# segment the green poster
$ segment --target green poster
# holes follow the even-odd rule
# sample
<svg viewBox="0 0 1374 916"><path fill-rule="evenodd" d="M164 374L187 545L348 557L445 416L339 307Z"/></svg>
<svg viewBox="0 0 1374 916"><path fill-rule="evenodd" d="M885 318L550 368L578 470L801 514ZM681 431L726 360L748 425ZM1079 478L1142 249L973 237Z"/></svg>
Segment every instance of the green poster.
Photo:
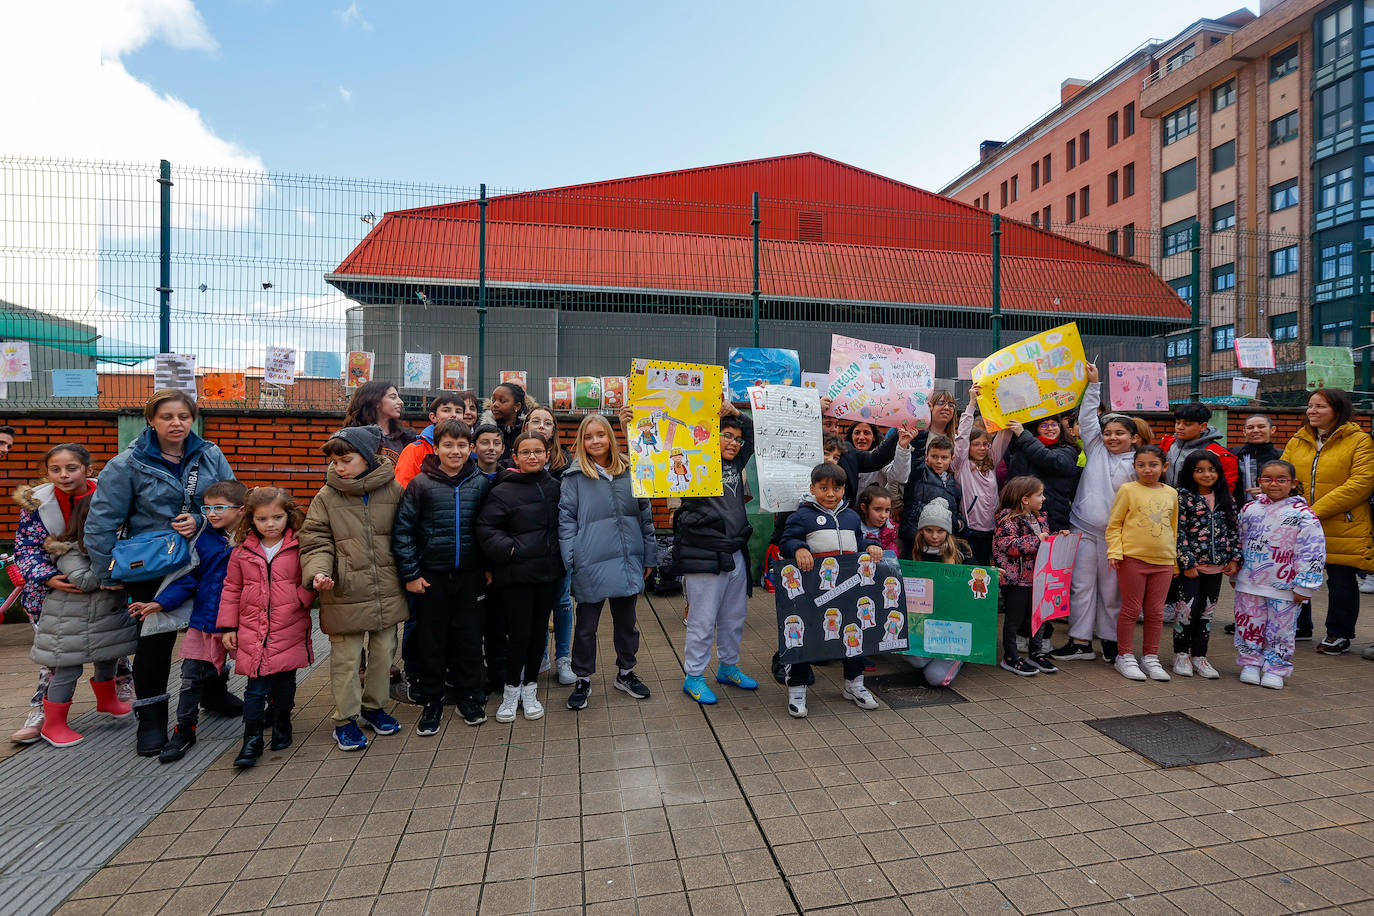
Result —
<svg viewBox="0 0 1374 916"><path fill-rule="evenodd" d="M1313 346L1307 348L1306 355L1307 390L1315 390L1321 388L1337 388L1349 391L1354 387L1354 371L1352 349L1344 347L1335 347Z"/></svg>
<svg viewBox="0 0 1374 916"><path fill-rule="evenodd" d="M573 405L574 409L600 409L602 397L601 382L601 377L575 377L574 382L574 392Z"/></svg>
<svg viewBox="0 0 1374 916"><path fill-rule="evenodd" d="M984 664L996 664L998 659L998 573L996 568L901 560L903 587L907 613L909 646L905 654L958 660Z"/></svg>

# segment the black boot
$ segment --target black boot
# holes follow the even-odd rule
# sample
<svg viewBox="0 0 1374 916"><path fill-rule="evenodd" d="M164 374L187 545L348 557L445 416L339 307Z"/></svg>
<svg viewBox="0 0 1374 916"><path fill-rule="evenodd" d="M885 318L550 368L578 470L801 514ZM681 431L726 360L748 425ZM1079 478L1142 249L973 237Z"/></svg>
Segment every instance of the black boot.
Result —
<svg viewBox="0 0 1374 916"><path fill-rule="evenodd" d="M168 699L164 698L158 701L133 708L137 718L137 755L145 757L158 757L167 743Z"/></svg>
<svg viewBox="0 0 1374 916"><path fill-rule="evenodd" d="M293 739L291 716L291 709L276 709L272 740L269 748L274 751L280 751L291 746Z"/></svg>
<svg viewBox="0 0 1374 916"><path fill-rule="evenodd" d="M196 742L195 728L191 726L184 726L178 725L159 755L160 762L164 764L174 762L182 758L186 753Z"/></svg>
<svg viewBox="0 0 1374 916"><path fill-rule="evenodd" d="M241 718L243 714L243 703L241 699L230 692L227 687L228 673L223 671L218 676L205 680L202 685L202 707L211 714L233 718Z"/></svg>
<svg viewBox="0 0 1374 916"><path fill-rule="evenodd" d="M240 751L233 763L234 767L243 768L254 766L264 751L262 722L252 723L245 722L244 741Z"/></svg>

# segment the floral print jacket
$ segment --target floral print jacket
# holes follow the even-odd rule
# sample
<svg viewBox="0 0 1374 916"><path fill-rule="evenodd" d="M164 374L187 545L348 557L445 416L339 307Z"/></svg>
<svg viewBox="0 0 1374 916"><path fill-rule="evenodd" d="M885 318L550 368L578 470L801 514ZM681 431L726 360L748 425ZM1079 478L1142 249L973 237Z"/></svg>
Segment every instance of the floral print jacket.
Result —
<svg viewBox="0 0 1374 916"><path fill-rule="evenodd" d="M1029 587L1033 585L1035 561L1041 541L1035 527L1026 515L1005 508L999 512L993 538L993 560L1002 572L1001 584L1005 586L1020 586ZM1041 532L1050 533L1046 512L1042 511L1035 518Z"/></svg>
<svg viewBox="0 0 1374 916"><path fill-rule="evenodd" d="M1177 562L1180 572L1201 565L1224 566L1232 562L1240 563L1243 558L1238 529L1226 512L1209 507L1204 496L1180 487L1178 492L1179 506L1178 513Z"/></svg>

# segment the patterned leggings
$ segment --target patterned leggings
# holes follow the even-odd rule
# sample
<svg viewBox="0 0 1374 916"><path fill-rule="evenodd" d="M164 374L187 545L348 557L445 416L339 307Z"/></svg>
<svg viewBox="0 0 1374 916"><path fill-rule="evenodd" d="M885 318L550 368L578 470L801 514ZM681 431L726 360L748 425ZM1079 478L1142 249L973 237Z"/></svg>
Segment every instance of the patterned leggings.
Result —
<svg viewBox="0 0 1374 916"><path fill-rule="evenodd" d="M1176 603L1173 627L1173 649L1175 653L1200 657L1207 656L1211 622L1221 586L1222 573L1200 573L1195 579L1181 575L1177 578L1179 597Z"/></svg>
<svg viewBox="0 0 1374 916"><path fill-rule="evenodd" d="M1235 612L1236 630L1234 639L1237 652L1237 663L1242 666L1259 667L1265 673L1287 678L1292 675L1296 625L1300 604L1291 601L1235 592Z"/></svg>

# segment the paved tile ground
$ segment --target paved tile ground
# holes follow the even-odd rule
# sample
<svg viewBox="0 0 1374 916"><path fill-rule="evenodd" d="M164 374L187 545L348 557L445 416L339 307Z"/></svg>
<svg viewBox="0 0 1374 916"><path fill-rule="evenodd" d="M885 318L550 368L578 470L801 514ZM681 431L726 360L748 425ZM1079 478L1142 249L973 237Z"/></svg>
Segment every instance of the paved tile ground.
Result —
<svg viewBox="0 0 1374 916"><path fill-rule="evenodd" d="M1354 655L1326 659L1301 643L1297 675L1281 693L1242 685L1221 625L1229 616L1229 597L1220 609L1213 657L1222 681L1126 682L1100 662L1070 662L1060 675L1021 679L991 667L970 667L956 683L967 704L867 713L840 702L838 665L819 668L808 720L792 720L765 666L775 643L770 595L752 601L745 665L765 682L757 694L721 690L722 703L704 712L680 692L681 599L654 599L655 611L641 603L641 675L656 691L644 702L610 689L607 666L597 676L590 707L577 715L563 708L567 690L554 684L544 720L469 728L451 717L435 739L414 736L415 707L399 711L407 730L358 754L342 754L329 739L327 678L318 670L301 685L296 747L238 773L225 753L60 908L61 913L551 913L835 914L1100 912L1271 913L1309 911L1374 912L1374 664ZM1177 709L1260 746L1273 756L1164 771L1084 725L1087 719ZM0 642L0 670L7 713L24 668L9 626ZM1358 645L1370 643L1374 626L1364 625Z"/></svg>

